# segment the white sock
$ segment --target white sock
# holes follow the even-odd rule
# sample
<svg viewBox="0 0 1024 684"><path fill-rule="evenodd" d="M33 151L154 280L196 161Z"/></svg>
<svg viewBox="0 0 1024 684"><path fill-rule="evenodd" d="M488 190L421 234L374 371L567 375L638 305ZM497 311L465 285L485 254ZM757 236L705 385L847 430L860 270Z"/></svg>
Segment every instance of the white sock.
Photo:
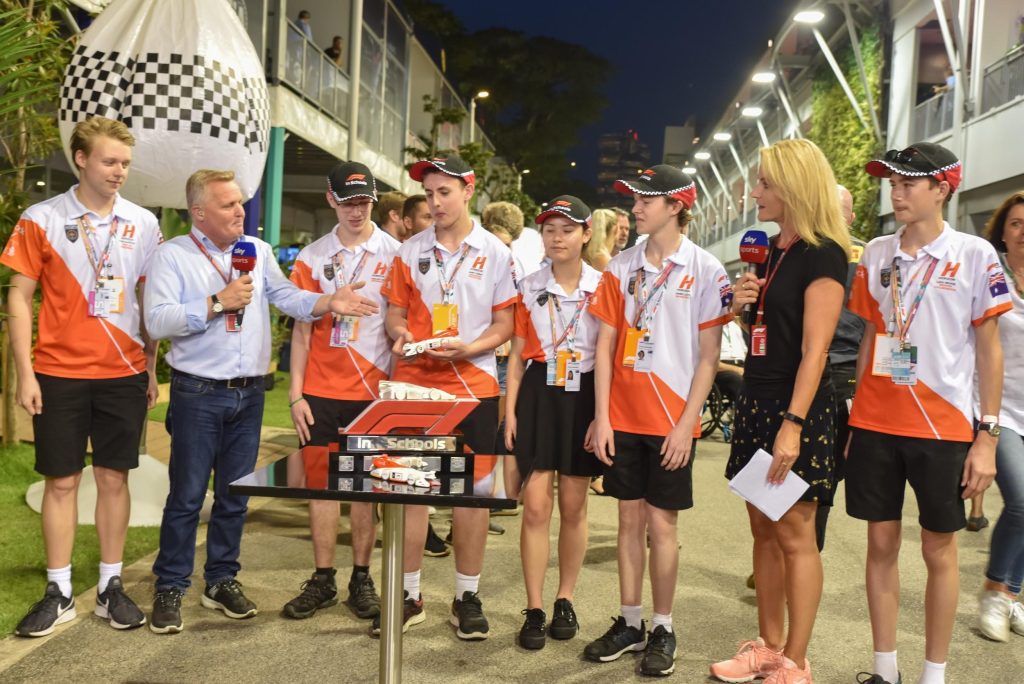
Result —
<svg viewBox="0 0 1024 684"><path fill-rule="evenodd" d="M408 597L418 601L421 597L420 587L421 571L408 572L403 574L403 590L408 593Z"/></svg>
<svg viewBox="0 0 1024 684"><path fill-rule="evenodd" d="M65 567L55 569L47 568L47 578L48 582L55 582L58 586L63 596L70 598L72 595L71 571L72 567L70 564Z"/></svg>
<svg viewBox="0 0 1024 684"><path fill-rule="evenodd" d="M455 576L455 598L461 600L465 592L477 593L479 589L479 585L480 575L465 575L456 571Z"/></svg>
<svg viewBox="0 0 1024 684"><path fill-rule="evenodd" d="M98 593L102 594L107 588L109 581L112 577L121 575L123 563L106 564L101 561L99 564L99 570Z"/></svg>
<svg viewBox="0 0 1024 684"><path fill-rule="evenodd" d="M640 630L642 626L642 619L643 609L642 605L633 606L621 605L621 613L626 622L627 626L632 627Z"/></svg>
<svg viewBox="0 0 1024 684"><path fill-rule="evenodd" d="M671 633L673 632L672 621L672 614L660 614L656 612L652 616L652 630L657 627L660 626L664 627L667 632Z"/></svg>
<svg viewBox="0 0 1024 684"><path fill-rule="evenodd" d="M880 675L885 680L891 684L896 684L899 677L897 661L897 651L890 652L874 652L874 673Z"/></svg>
<svg viewBox="0 0 1024 684"><path fill-rule="evenodd" d="M918 681L918 684L945 684L945 673L946 663L935 663L925 660L924 665L924 669Z"/></svg>

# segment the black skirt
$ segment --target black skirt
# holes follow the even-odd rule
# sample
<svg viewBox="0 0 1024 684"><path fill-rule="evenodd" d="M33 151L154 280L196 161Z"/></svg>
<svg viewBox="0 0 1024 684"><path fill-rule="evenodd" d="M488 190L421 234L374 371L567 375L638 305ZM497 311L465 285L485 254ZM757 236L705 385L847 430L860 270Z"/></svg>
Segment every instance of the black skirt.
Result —
<svg viewBox="0 0 1024 684"><path fill-rule="evenodd" d="M809 483L809 487L799 500L827 506L832 505L835 488L835 461L837 450L834 442L836 413L834 395L830 386L818 392L809 409L802 428L800 453L791 470ZM725 475L730 480L748 463L759 448L771 454L776 436L791 399L773 399L751 398L742 392L736 404L731 451Z"/></svg>
<svg viewBox="0 0 1024 684"><path fill-rule="evenodd" d="M592 477L602 473L601 462L591 453L584 450L585 435L595 415L594 372L582 373L579 392L568 392L562 387L546 385L546 363L533 362L525 372L520 387L516 404L517 434L513 451L523 481L533 470L552 470L564 475Z"/></svg>

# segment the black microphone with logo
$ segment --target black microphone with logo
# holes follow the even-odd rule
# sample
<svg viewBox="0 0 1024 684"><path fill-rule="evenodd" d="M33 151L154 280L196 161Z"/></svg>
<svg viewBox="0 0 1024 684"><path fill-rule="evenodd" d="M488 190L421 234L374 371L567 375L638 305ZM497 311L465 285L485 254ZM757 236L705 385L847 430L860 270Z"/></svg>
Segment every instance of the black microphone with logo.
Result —
<svg viewBox="0 0 1024 684"><path fill-rule="evenodd" d="M768 236L764 231L751 229L745 232L741 240L739 251L741 261L747 264L747 273L756 273L757 265L767 262L770 252L770 246ZM752 323L750 319L753 309L753 305L749 303L743 306L743 318L748 323Z"/></svg>
<svg viewBox="0 0 1024 684"><path fill-rule="evenodd" d="M257 248L255 243L239 241L232 251L232 267L241 274L246 274L255 270L257 263ZM243 323L244 307L235 311L236 319L236 325L239 329Z"/></svg>

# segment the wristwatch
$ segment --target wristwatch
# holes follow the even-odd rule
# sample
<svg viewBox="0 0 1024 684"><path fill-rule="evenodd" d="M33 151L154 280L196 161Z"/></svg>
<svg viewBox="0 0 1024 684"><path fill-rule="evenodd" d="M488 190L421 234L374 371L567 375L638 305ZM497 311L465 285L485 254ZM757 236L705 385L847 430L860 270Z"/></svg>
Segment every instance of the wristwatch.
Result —
<svg viewBox="0 0 1024 684"><path fill-rule="evenodd" d="M216 294L212 294L211 297L212 306L211 307L213 313L218 314L222 313L224 310L224 306L219 300Z"/></svg>
<svg viewBox="0 0 1024 684"><path fill-rule="evenodd" d="M978 425L979 432L983 431L995 438L998 438L1001 432L1001 429L998 423L998 416L990 415L981 416L981 420Z"/></svg>

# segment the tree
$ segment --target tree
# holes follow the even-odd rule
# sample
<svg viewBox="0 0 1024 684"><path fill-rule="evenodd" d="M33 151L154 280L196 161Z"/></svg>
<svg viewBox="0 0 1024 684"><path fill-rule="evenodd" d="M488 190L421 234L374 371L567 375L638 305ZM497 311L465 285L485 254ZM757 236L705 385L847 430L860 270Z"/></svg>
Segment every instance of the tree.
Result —
<svg viewBox="0 0 1024 684"><path fill-rule="evenodd" d="M59 100L59 91L71 44L61 35L58 23L53 19L66 3L56 0L0 0L0 74L0 145L4 151L0 163L0 245L5 245L21 213L29 205L25 184L26 171L32 164L49 156L60 145L55 105ZM0 354L2 358L3 444L13 444L16 438L15 374L8 330L5 324L0 331ZM0 266L0 303L5 304L10 270Z"/></svg>

